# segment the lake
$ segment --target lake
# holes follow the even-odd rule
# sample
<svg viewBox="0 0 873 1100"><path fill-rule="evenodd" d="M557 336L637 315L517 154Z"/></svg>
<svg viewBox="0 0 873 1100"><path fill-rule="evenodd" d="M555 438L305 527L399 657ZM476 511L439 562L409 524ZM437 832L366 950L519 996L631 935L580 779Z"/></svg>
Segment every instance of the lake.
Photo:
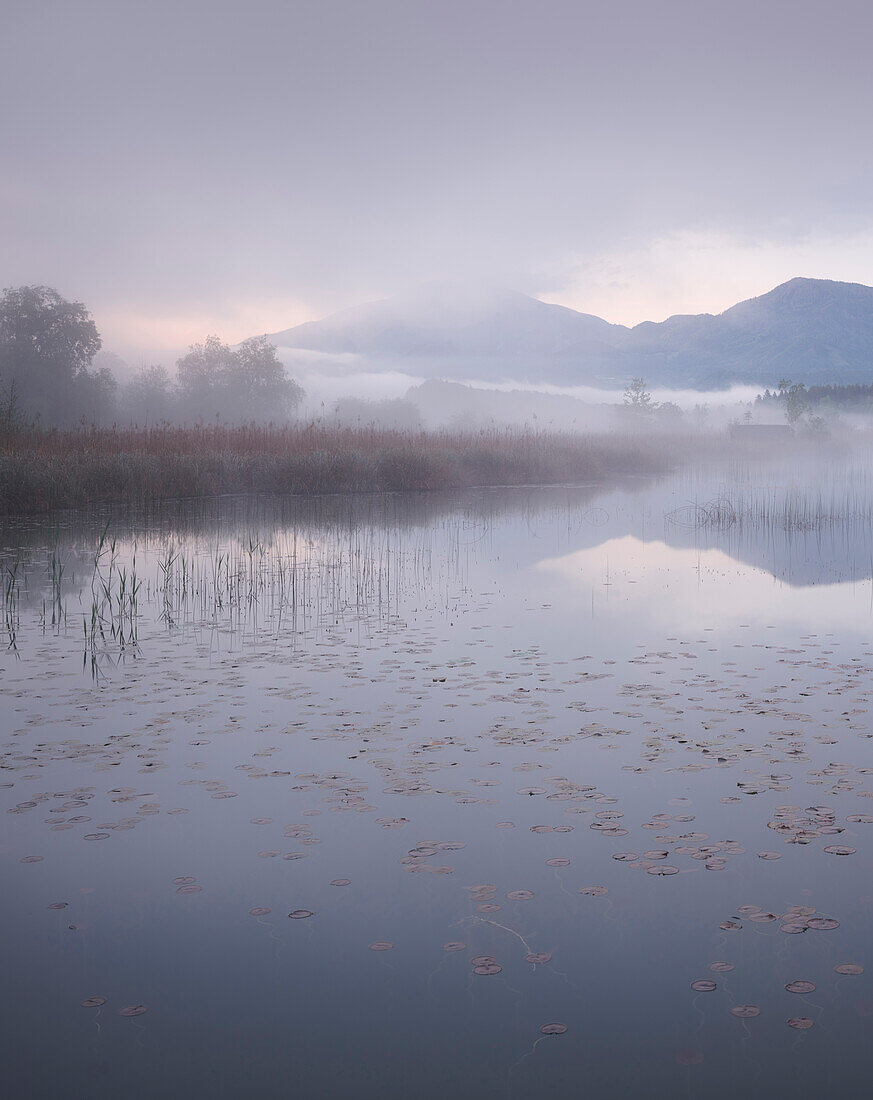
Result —
<svg viewBox="0 0 873 1100"><path fill-rule="evenodd" d="M871 940L873 825L873 482L866 456L825 464L721 463L613 485L311 500L235 498L4 522L0 730L4 941L3 1070L7 1094L29 1096L389 1097L774 1096L862 1098L869 1094L867 1051L873 1008Z"/></svg>

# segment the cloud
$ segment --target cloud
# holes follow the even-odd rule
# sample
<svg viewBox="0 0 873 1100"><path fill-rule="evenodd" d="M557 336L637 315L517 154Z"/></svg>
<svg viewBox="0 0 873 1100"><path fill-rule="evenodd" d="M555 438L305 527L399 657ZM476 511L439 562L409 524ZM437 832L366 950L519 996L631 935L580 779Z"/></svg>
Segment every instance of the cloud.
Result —
<svg viewBox="0 0 873 1100"><path fill-rule="evenodd" d="M120 326L134 343L149 324L172 333L176 316L230 333L237 313L264 302L251 331L265 331L403 289L411 280L475 275L544 295L587 293L606 316L632 315L630 302L672 313L661 287L665 241L754 241L740 298L764 288L762 256L801 240L820 243L838 268L843 245L847 264L871 231L873 168L866 137L873 78L868 56L873 9L847 0L717 4L709 0L621 0L608 6L553 0L534 6L494 0L281 2L83 0L75 5L21 4L9 11L0 50L0 91L9 105L0 122L5 168L0 197L5 283L46 282L83 301L100 317L131 319ZM729 289L718 247L695 256L700 278L673 279L678 297L718 309ZM272 303L287 300L290 315L277 320ZM673 257L696 262L693 248Z"/></svg>
<svg viewBox="0 0 873 1100"><path fill-rule="evenodd" d="M764 243L752 237L738 238L725 233L687 231L657 238L649 244L580 259L563 290L548 297L552 301L599 315L612 322L632 325L644 320L660 321L673 314L719 312L744 299L768 291L780 283L797 276L873 284L873 228L850 235L838 236L815 233L796 240Z"/></svg>

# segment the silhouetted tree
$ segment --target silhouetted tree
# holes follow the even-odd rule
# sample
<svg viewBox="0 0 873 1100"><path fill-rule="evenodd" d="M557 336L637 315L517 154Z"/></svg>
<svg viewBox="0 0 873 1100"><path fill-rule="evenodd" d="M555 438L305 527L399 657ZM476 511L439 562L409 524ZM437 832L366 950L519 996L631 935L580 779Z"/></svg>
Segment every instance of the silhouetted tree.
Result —
<svg viewBox="0 0 873 1100"><path fill-rule="evenodd" d="M188 354L177 361L178 393L182 416L187 419L216 418L224 420L282 421L292 413L303 397L303 391L296 382L288 378L272 344L264 336L247 339L234 350L214 336L210 336L201 344L192 345Z"/></svg>
<svg viewBox="0 0 873 1100"><path fill-rule="evenodd" d="M177 390L183 418L195 419L220 417L225 410L222 389L222 380L232 367L233 353L229 347L221 342L217 336L208 336L203 343L191 345L188 353L177 361Z"/></svg>
<svg viewBox="0 0 873 1100"><path fill-rule="evenodd" d="M124 388L121 404L123 419L142 426L161 423L172 419L174 414L174 396L171 391L170 377L166 368L160 365L147 367L143 366Z"/></svg>
<svg viewBox="0 0 873 1100"><path fill-rule="evenodd" d="M291 415L303 397L303 391L297 382L287 377L284 366L277 358L276 349L264 335L245 340L235 349L232 367L224 379L233 408L240 410L243 418L261 421L281 421Z"/></svg>
<svg viewBox="0 0 873 1100"><path fill-rule="evenodd" d="M0 383L6 393L14 393L22 416L28 419L40 418L43 423L62 424L85 419L94 421L104 418L111 405L113 394L111 375L90 371L91 362L101 346L101 339L91 316L82 303L66 301L55 289L44 286L23 286L5 290L0 298Z"/></svg>
<svg viewBox="0 0 873 1100"><path fill-rule="evenodd" d="M112 423L116 419L118 383L112 371L107 367L103 367L98 370L85 371L77 378L75 387L76 397L80 407L79 419L91 424L104 425Z"/></svg>
<svg viewBox="0 0 873 1100"><path fill-rule="evenodd" d="M633 378L624 392L623 403L625 407L636 412L652 412L655 407L651 394L647 391L645 380L641 378Z"/></svg>
<svg viewBox="0 0 873 1100"><path fill-rule="evenodd" d="M0 434L14 433L20 430L24 424L18 400L15 382L13 381L8 387L0 382Z"/></svg>
<svg viewBox="0 0 873 1100"><path fill-rule="evenodd" d="M778 382L778 397L783 401L785 408L785 417L788 424L793 427L798 423L805 414L809 412L809 405L806 399L806 389L804 383L794 383L788 379L783 379Z"/></svg>

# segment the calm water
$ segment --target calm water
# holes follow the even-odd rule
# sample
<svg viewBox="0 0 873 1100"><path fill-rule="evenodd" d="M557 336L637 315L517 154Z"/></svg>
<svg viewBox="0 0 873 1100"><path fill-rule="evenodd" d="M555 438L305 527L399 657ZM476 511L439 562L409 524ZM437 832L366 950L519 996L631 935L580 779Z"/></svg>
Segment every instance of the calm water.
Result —
<svg viewBox="0 0 873 1100"><path fill-rule="evenodd" d="M772 1095L866 1097L873 1002L873 803L871 486L862 463L833 470L725 467L606 489L513 490L424 497L286 502L231 499L134 515L77 515L3 528L5 612L0 687L0 848L6 979L2 1013L3 1078L10 1096L554 1097ZM728 526L700 525L699 507L729 488L739 513Z"/></svg>

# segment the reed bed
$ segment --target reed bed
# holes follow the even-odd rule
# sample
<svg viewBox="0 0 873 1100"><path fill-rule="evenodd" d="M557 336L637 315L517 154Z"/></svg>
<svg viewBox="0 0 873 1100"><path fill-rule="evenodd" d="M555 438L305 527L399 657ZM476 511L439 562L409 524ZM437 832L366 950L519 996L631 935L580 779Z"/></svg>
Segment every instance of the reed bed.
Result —
<svg viewBox="0 0 873 1100"><path fill-rule="evenodd" d="M351 428L317 422L298 426L204 426L23 431L0 438L0 513L16 514L101 503L135 503L243 492L301 494L438 490L490 486L546 485L598 481L613 475L660 473L670 468L692 449L689 439L622 435L588 435L509 429L404 432L377 428Z"/></svg>
<svg viewBox="0 0 873 1100"><path fill-rule="evenodd" d="M736 528L755 530L775 529L790 532L822 532L836 528L873 527L873 502L869 496L847 492L835 495L786 489L770 489L748 494L740 492L722 495L710 501L691 503L666 514L665 519L669 524L679 527L725 531Z"/></svg>

